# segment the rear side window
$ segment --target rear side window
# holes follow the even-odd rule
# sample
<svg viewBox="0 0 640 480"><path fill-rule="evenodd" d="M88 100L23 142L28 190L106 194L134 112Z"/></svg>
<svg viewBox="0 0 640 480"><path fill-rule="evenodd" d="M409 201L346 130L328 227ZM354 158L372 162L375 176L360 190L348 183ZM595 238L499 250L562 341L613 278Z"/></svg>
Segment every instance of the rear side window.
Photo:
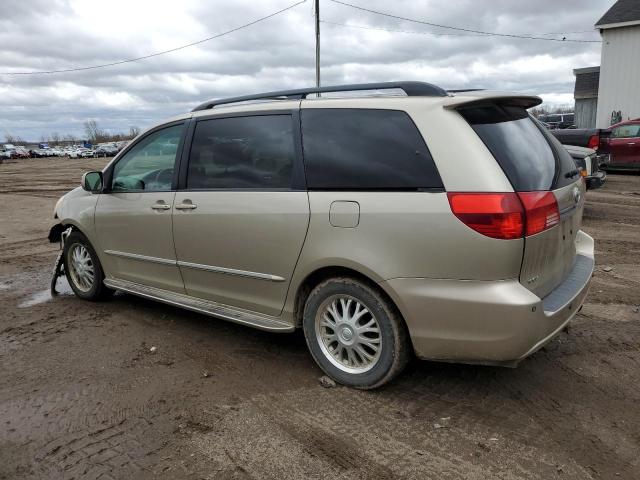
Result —
<svg viewBox="0 0 640 480"><path fill-rule="evenodd" d="M390 110L348 109L302 109L303 146L308 189L373 190L399 190L442 189L443 185L432 158L423 139L414 123L405 112Z"/></svg>
<svg viewBox="0 0 640 480"><path fill-rule="evenodd" d="M278 189L291 188L294 151L293 123L290 115L262 115L206 120L198 122L195 129L188 167L187 189Z"/></svg>
<svg viewBox="0 0 640 480"><path fill-rule="evenodd" d="M575 181L579 175L575 163L569 154L556 139L528 115L527 111L521 107L492 104L459 109L460 114L466 119L493 155L505 173L515 190L523 192L528 191L551 190L567 185Z"/></svg>

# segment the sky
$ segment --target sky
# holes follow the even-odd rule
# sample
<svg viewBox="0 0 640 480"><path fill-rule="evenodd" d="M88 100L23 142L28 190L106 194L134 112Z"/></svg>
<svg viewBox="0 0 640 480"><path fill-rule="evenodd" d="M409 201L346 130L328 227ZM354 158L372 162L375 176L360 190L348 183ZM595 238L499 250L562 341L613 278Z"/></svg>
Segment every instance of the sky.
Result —
<svg viewBox="0 0 640 480"><path fill-rule="evenodd" d="M309 0L267 20L189 48L135 62L84 71L36 75L6 75L12 73L55 70L98 65L143 56L185 45L241 26L289 6L300 0L108 0L0 0L0 143L7 134L35 142L54 133L83 136L83 122L94 118L102 128L113 133L129 130L130 125L145 129L164 119L188 111L207 99L315 85L315 47L313 1ZM321 76L323 85L401 80L422 80L447 88L482 88L518 91L540 95L547 104L573 104L574 68L600 65L600 44L548 41L480 35L434 27L363 11L328 0L321 0ZM601 40L593 25L615 1L601 0L343 0L348 3L407 18L473 30L561 39Z"/></svg>

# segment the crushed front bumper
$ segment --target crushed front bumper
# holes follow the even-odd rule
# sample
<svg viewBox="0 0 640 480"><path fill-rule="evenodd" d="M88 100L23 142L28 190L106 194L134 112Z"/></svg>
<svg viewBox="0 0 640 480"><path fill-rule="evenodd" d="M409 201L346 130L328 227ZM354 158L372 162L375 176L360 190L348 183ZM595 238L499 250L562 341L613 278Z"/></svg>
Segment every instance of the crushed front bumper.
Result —
<svg viewBox="0 0 640 480"><path fill-rule="evenodd" d="M587 189L595 189L599 188L605 184L607 175L605 171L598 171L594 174L586 177L585 178Z"/></svg>

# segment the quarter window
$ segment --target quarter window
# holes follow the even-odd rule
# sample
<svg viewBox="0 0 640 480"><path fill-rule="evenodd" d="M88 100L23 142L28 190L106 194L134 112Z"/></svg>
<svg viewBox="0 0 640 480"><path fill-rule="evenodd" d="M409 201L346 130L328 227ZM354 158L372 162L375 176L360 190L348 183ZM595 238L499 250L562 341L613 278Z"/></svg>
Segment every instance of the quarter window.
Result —
<svg viewBox="0 0 640 480"><path fill-rule="evenodd" d="M354 109L307 109L302 111L303 143L307 182L309 189L375 190L380 189L393 190L442 189L443 185L432 158L423 139L414 123L405 112L392 110Z"/></svg>
<svg viewBox="0 0 640 480"><path fill-rule="evenodd" d="M159 191L171 189L176 157L184 126L181 124L162 129L146 136L130 149L114 166L112 186L112 191L116 192L129 191Z"/></svg>
<svg viewBox="0 0 640 480"><path fill-rule="evenodd" d="M458 111L468 122L493 155L516 191L532 191L556 189L574 182L579 173L572 158L555 137L533 119L523 107L489 103L485 105L462 108Z"/></svg>
<svg viewBox="0 0 640 480"><path fill-rule="evenodd" d="M293 122L290 115L262 115L215 119L199 121L196 126L189 161L187 180L187 189L279 189L291 187L294 156Z"/></svg>

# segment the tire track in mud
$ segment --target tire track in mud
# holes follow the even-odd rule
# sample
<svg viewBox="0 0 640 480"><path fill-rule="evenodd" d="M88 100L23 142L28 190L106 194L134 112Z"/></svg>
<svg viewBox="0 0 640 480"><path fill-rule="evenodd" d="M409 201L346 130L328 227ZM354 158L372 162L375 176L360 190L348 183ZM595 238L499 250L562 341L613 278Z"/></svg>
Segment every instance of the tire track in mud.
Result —
<svg viewBox="0 0 640 480"><path fill-rule="evenodd" d="M618 412L614 416L619 421L624 419L625 412L634 407L635 401L621 392L614 393L603 387L594 386L591 379L583 376L560 361L545 359L544 363L549 369L540 370L541 366L536 364L535 379L533 383L530 377L524 382L510 382L503 387L510 391L518 391L522 388L526 388L526 394L519 395L519 405L540 427L539 435L546 435L547 442L552 444L548 451L563 452L593 474L597 478L607 479L614 478L634 478L640 467L637 457L637 447L628 435L640 427L636 420L635 427L629 424L623 433L615 428L616 421L603 425L601 429L594 429L592 424L600 418L609 417L610 422L612 412ZM548 371L557 370L551 383L547 374L537 374L541 371ZM528 436L535 443L539 436Z"/></svg>
<svg viewBox="0 0 640 480"><path fill-rule="evenodd" d="M411 388L395 389L382 395L366 392L353 392L347 389L325 390L258 396L239 408L249 416L259 414L269 419L270 430L276 429L292 438L296 448L312 456L323 459L341 472L353 474L353 478L486 478L489 471L494 479L519 471L515 478L538 478L541 468L555 474L558 467L555 458L540 459L541 451L527 452L527 432L518 433L519 444L509 446L510 454L496 453L505 449L505 445L492 444L489 440L506 420L503 412L489 421L496 406L491 394L491 386L469 389L465 384L456 385L446 380L427 379L413 383ZM570 478L589 478L587 473L569 462L564 467L565 473L574 473ZM224 427L232 437L259 433L236 432L233 422L227 422ZM437 429L432 425L442 417L453 419L447 428ZM473 392L473 398L461 403L458 397L469 390ZM354 446L344 454L342 444ZM513 416L519 416L518 408L512 408ZM483 422L473 421L479 417L483 418ZM290 449L290 439L284 448ZM202 438L203 446L209 441Z"/></svg>
<svg viewBox="0 0 640 480"><path fill-rule="evenodd" d="M153 456L169 445L175 429L170 406L161 393L140 395L148 386L128 385L115 389L108 383L96 383L60 385L61 389L40 395L37 390L10 401L0 401L0 416L13 419L7 427L24 424L33 425L27 434L9 428L6 436L0 433L0 444L21 444L28 450L22 453L25 459L33 459L32 468L40 472L46 478L70 477L76 474L82 477L96 478L102 474L110 474L117 478L141 478L141 474L153 477L152 470L163 463ZM115 403L106 402L107 398L117 399Z"/></svg>
<svg viewBox="0 0 640 480"><path fill-rule="evenodd" d="M630 305L640 305L640 283L636 281L612 275L607 276L599 275L596 273L593 278L588 296L590 302L604 304L617 304L622 303Z"/></svg>

